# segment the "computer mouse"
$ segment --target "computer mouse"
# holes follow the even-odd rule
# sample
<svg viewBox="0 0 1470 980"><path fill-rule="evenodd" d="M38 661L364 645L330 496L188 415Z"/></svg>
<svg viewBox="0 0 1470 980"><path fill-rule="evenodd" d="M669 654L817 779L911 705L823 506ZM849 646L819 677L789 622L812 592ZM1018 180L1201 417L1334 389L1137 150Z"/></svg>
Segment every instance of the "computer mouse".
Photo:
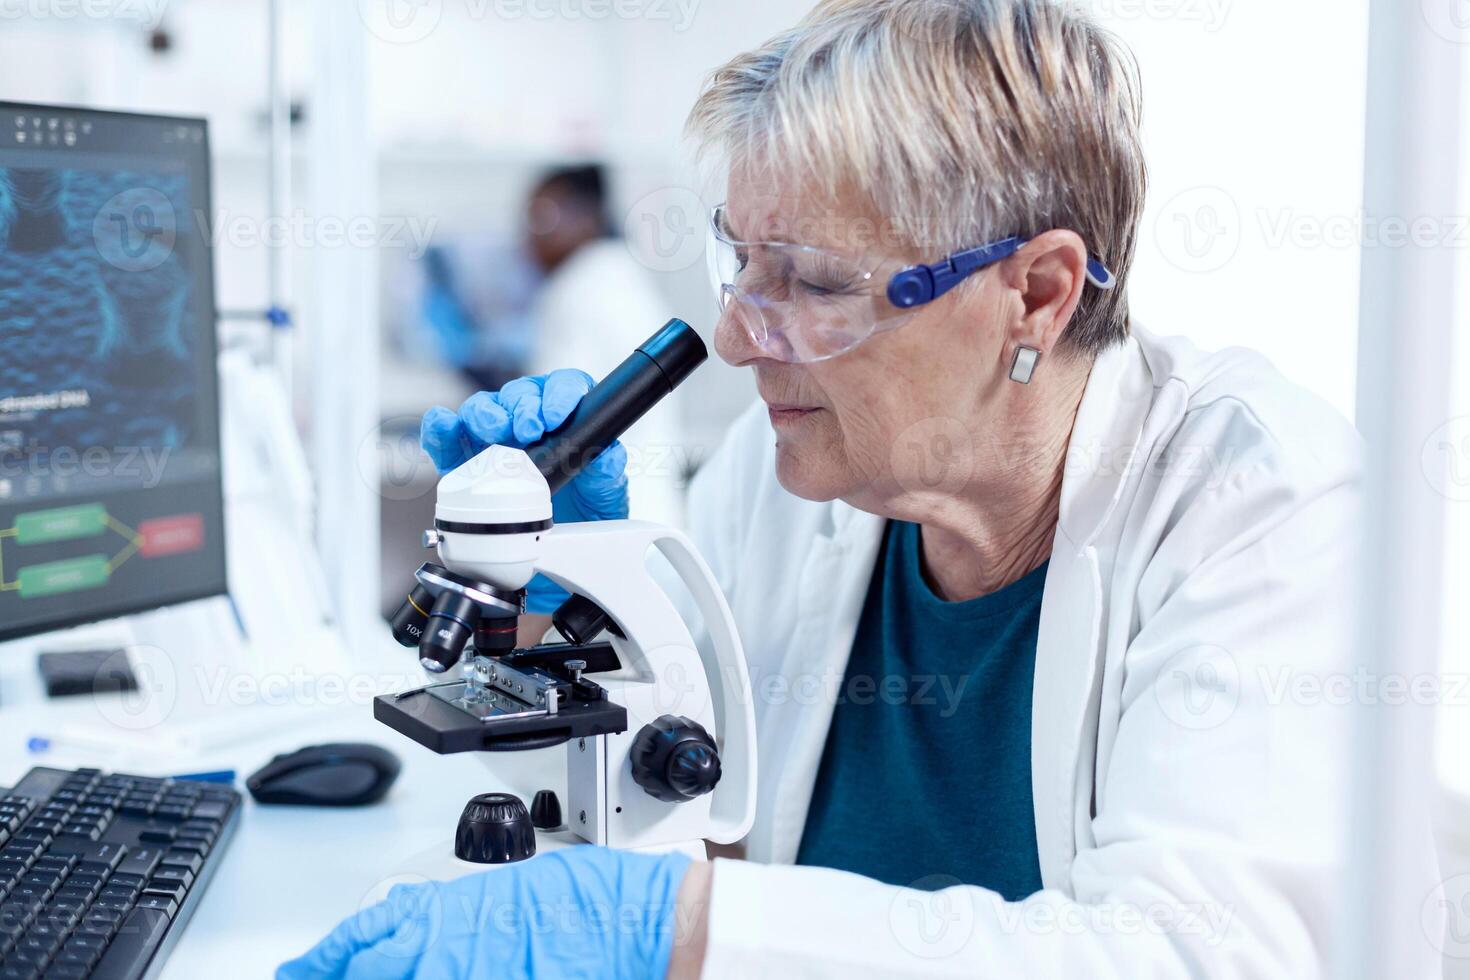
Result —
<svg viewBox="0 0 1470 980"><path fill-rule="evenodd" d="M246 785L253 798L261 804L292 804L318 806L356 806L374 803L382 799L402 769L399 759L386 749L368 743L334 743L311 746L277 756L247 779Z"/></svg>

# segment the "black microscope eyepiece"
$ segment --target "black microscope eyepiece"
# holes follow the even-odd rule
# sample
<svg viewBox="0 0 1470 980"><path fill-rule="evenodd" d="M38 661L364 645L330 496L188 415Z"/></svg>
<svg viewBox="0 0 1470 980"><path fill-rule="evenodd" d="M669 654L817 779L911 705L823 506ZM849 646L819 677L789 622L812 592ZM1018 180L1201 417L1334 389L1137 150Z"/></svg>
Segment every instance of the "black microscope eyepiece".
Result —
<svg viewBox="0 0 1470 980"><path fill-rule="evenodd" d="M527 453L547 481L552 494L564 486L708 358L707 348L695 330L677 317L669 321L588 392L563 424L526 448Z"/></svg>

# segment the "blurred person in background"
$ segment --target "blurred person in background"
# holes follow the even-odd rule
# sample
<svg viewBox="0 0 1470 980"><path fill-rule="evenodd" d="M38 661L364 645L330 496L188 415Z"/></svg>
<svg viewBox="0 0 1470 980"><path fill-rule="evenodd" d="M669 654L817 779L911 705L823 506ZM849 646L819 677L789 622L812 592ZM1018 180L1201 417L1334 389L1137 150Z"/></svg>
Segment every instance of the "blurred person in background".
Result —
<svg viewBox="0 0 1470 980"><path fill-rule="evenodd" d="M612 221L605 169L596 163L553 169L538 180L530 196L526 214L526 248L546 278L531 308L533 345L528 374L541 375L570 366L587 372L594 381L602 378L669 318L668 303L660 296L646 269L635 260ZM631 490L631 517L675 524L682 519L679 460L678 398L662 402L621 439L628 453L627 474Z"/></svg>

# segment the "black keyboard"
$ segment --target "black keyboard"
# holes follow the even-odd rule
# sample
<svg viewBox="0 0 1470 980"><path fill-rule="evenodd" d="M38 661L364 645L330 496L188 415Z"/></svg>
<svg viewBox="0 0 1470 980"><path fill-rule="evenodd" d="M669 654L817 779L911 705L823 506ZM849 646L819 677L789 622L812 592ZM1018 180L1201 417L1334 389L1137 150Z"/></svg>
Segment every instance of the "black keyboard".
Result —
<svg viewBox="0 0 1470 980"><path fill-rule="evenodd" d="M6 795L0 795L0 980L67 978L129 980L156 975L221 860L241 810L241 794L223 785L103 773L92 769L69 771L35 767Z"/></svg>

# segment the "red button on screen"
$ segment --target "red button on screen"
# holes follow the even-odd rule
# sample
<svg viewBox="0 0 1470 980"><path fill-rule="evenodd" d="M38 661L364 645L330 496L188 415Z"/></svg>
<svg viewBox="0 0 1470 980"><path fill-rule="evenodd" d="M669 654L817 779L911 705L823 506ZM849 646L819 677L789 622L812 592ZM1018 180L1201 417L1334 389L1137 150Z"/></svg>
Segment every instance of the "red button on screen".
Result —
<svg viewBox="0 0 1470 980"><path fill-rule="evenodd" d="M143 522L137 527L142 540L140 554L146 558L160 557L200 550L204 544L204 527L202 515L195 513L152 519Z"/></svg>

